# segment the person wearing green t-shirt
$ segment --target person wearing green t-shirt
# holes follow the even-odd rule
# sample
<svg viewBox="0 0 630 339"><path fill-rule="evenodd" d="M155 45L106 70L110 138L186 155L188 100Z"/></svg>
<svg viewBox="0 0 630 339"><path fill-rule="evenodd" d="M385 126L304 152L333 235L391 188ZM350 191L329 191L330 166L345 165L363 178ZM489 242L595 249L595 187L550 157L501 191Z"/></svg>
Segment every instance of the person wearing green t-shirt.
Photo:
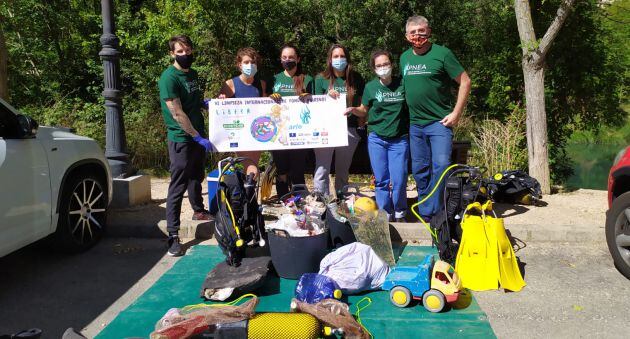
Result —
<svg viewBox="0 0 630 339"><path fill-rule="evenodd" d="M456 126L462 114L471 86L471 81L467 73L453 54L448 48L430 42L431 30L428 20L421 16L412 16L406 22L406 38L412 47L403 53L400 58L401 73L405 90L406 102L409 108L410 122L410 151L412 166L412 172L417 188L419 201L427 196L433 189L442 173L450 164L453 133L452 129ZM438 188L432 196L419 206L419 213L426 222L443 208L441 193L444 189ZM460 85L456 99L451 93L454 82Z"/></svg>
<svg viewBox="0 0 630 339"><path fill-rule="evenodd" d="M361 98L363 94L364 82L360 75L354 70L348 49L340 44L333 44L328 51L326 69L315 78L315 94L327 94L336 99L342 94L346 94L346 107L357 106L361 103ZM316 166L314 176L314 189L329 196L329 176L332 163L333 153L335 158L335 191L337 192L348 184L349 170L355 150L361 139L357 132L357 126L365 124L354 115L350 115L348 119L347 132L349 145L335 148L315 148Z"/></svg>
<svg viewBox="0 0 630 339"><path fill-rule="evenodd" d="M178 235L182 200L185 192L188 191L189 201L194 211L193 220L210 220L211 216L204 207L201 192L201 183L204 178L205 153L212 150L212 146L206 135L204 119L200 111L203 104L203 93L197 73L191 66L193 61L192 42L189 37L182 35L172 37L169 41L170 56L175 61L161 75L158 83L160 99L163 117L167 128L167 134L170 165L169 169L171 177L168 190L166 212L168 239L168 255L179 256L183 254Z"/></svg>
<svg viewBox="0 0 630 339"><path fill-rule="evenodd" d="M407 210L407 200L406 193L409 152L408 137L408 113L405 103L405 91L400 77L392 77L392 69L391 54L387 51L379 50L372 53L370 65L378 77L365 84L361 105L357 107L350 107L346 110L346 114L353 114L359 117L363 117L367 115L368 139L367 145L372 169L375 179L375 194L377 205L388 213L390 219L404 223Z"/></svg>
<svg viewBox="0 0 630 339"><path fill-rule="evenodd" d="M296 47L291 44L286 44L281 47L280 61L284 70L274 76L273 81L270 86L272 94L270 96L273 100L280 101L283 96L299 96L301 100L307 100L309 95L313 93L313 81L312 77L302 72L300 64L300 56ZM273 160L276 166L276 189L278 198L287 194L294 185L305 185L305 180L304 176L307 151L306 149L293 149L289 150L278 150L272 151Z"/></svg>

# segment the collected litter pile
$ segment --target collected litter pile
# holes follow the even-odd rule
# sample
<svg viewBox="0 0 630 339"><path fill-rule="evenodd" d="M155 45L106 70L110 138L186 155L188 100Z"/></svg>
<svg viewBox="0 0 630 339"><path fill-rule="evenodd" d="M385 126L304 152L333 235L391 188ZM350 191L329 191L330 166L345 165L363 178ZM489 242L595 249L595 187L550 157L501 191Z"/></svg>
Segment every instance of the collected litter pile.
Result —
<svg viewBox="0 0 630 339"><path fill-rule="evenodd" d="M322 197L316 194L312 194L305 190L300 191L295 191L282 198L281 202L284 208L284 212L279 217L279 221L265 226L266 232L272 232L280 236L285 235L289 237L303 237L319 235L328 231L324 221L326 209L326 205Z"/></svg>
<svg viewBox="0 0 630 339"><path fill-rule="evenodd" d="M247 192L244 185L248 180L232 180L229 186L224 178L244 178L234 164L239 162L231 158L224 162L217 184L218 214L224 214L217 228L223 238L219 242L227 259L208 273L201 290L201 297L208 300L227 300L243 296L227 304L200 304L169 310L157 324L150 338L185 338L202 334L206 336L238 338L314 338L331 335L349 338L370 338L369 332L349 311L348 305L340 300L345 296L373 290L389 290L390 302L397 307L407 307L415 298L430 312L443 312L448 304L456 302L464 289L481 290L501 288L516 291L525 286L510 242L500 219L492 213L492 196L516 197L521 201L534 201L540 197L531 181L518 179L521 173L509 172L506 176L483 180L481 169L454 164L440 177L440 182L446 177L446 187L437 193L444 197L445 207L426 228L431 232L441 260L429 254L415 266L396 266L389 230L389 218L386 212L379 209L373 199L344 188L335 200L309 191L303 186L280 198L284 210L276 221L266 225L261 233L257 220L262 213L252 199L257 196ZM258 299L249 293L255 292L276 273L281 278L297 280L293 299L287 307L287 313L256 313ZM239 306L234 306L247 294L253 298ZM233 192L244 192L245 199ZM238 211L230 206L243 206Z"/></svg>

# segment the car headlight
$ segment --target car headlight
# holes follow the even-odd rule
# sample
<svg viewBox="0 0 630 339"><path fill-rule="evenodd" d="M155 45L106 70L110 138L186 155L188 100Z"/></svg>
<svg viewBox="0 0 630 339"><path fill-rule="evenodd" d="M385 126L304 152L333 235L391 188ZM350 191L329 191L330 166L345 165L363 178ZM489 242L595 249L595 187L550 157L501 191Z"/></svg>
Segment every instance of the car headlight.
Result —
<svg viewBox="0 0 630 339"><path fill-rule="evenodd" d="M624 149L620 150L614 159L612 166L613 167L617 165L621 159L622 157L625 153L627 148L622 148Z"/></svg>

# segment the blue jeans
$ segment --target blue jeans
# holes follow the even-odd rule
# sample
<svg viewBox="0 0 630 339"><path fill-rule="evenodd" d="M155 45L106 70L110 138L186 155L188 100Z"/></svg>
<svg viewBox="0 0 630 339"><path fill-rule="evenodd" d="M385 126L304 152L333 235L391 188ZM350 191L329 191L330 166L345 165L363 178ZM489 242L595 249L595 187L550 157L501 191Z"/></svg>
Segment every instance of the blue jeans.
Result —
<svg viewBox="0 0 630 339"><path fill-rule="evenodd" d="M403 218L407 210L406 192L409 154L409 149L408 136L404 136L396 138L383 138L374 133L368 134L368 149L371 165L375 178L375 194L378 207L397 218ZM390 182L392 187L390 192Z"/></svg>
<svg viewBox="0 0 630 339"><path fill-rule="evenodd" d="M332 148L313 148L316 159L315 173L313 178L314 190L325 195L331 195L329 191L330 181L329 177L332 164L333 153L335 156L335 180L334 184L336 192L342 189L348 184L349 176L349 171L352 161L354 153L361 139L357 132L356 128L348 127L348 146L343 146Z"/></svg>
<svg viewBox="0 0 630 339"><path fill-rule="evenodd" d="M410 124L410 149L412 165L412 173L417 186L418 196L418 202L431 192L442 173L450 164L450 160L453 134L452 129L443 125L438 121L423 126ZM444 180L441 185L431 197L418 207L421 216L430 218L443 208L443 196Z"/></svg>

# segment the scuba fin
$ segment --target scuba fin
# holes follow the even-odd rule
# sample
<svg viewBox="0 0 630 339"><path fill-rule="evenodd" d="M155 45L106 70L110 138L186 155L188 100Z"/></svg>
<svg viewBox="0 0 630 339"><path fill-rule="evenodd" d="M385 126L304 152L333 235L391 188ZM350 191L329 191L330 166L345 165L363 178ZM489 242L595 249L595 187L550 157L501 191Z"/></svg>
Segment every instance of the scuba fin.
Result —
<svg viewBox="0 0 630 339"><path fill-rule="evenodd" d="M457 256L455 269L462 282L462 286L471 290L478 291L497 289L499 280L499 270L496 246L496 239L493 246L493 237L487 237L485 223L485 214L482 206L479 202L475 202L467 206L461 225L463 232ZM476 211L481 212L481 216L472 214L472 211Z"/></svg>
<svg viewBox="0 0 630 339"><path fill-rule="evenodd" d="M520 291L526 284L523 279L520 271L512 245L506 233L503 223L503 219L499 218L488 217L486 224L488 228L487 232L496 238L497 249L498 253L499 273L499 283L503 289L514 291Z"/></svg>
<svg viewBox="0 0 630 339"><path fill-rule="evenodd" d="M471 290L480 291L501 288L513 291L520 291L526 284L523 279L510 241L504 227L503 219L486 213L492 212L492 203L489 199L482 206L478 201L467 206L462 223L463 235L456 261L456 270L462 282L462 286ZM482 216L472 214L478 211Z"/></svg>

